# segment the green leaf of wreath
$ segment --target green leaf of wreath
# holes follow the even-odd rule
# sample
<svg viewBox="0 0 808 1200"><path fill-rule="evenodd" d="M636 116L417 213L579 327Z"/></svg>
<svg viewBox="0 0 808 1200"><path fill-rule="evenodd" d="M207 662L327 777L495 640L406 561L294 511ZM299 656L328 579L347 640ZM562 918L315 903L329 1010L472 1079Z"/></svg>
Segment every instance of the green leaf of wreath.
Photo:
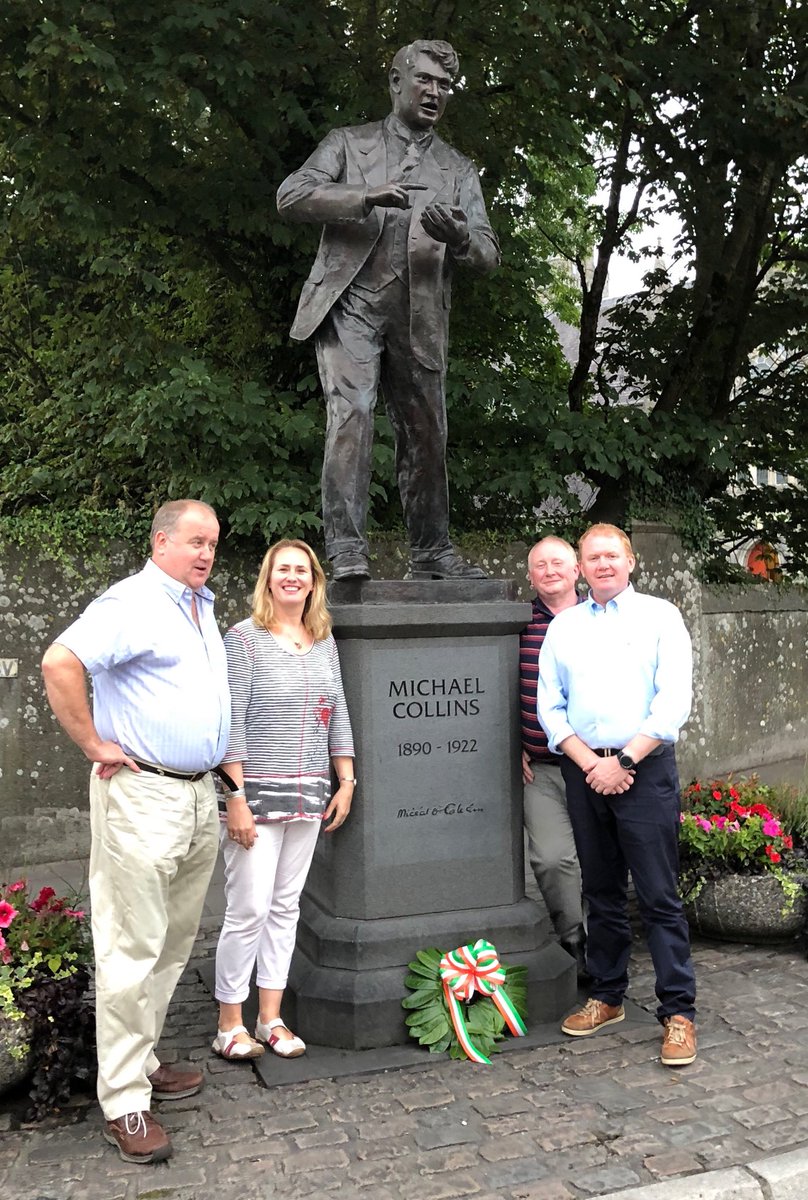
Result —
<svg viewBox="0 0 808 1200"><path fill-rule="evenodd" d="M419 976L428 980L433 981L437 978L437 969L440 959L438 963L433 966L418 961L414 961L408 964L409 970L415 975Z"/></svg>
<svg viewBox="0 0 808 1200"><path fill-rule="evenodd" d="M426 992L419 990L406 997L402 1001L402 1006L408 1009L416 1009L425 1007L433 1003L440 1003L441 992Z"/></svg>
<svg viewBox="0 0 808 1200"><path fill-rule="evenodd" d="M437 975L437 973L442 956L442 952L436 948L430 948L423 950L416 951L416 957L423 966L434 968ZM414 963L409 965L413 967Z"/></svg>
<svg viewBox="0 0 808 1200"><path fill-rule="evenodd" d="M441 986L440 982L430 978L430 979L420 976L414 974L406 975L405 982L406 986L416 990L427 991L431 993L436 993L441 990Z"/></svg>

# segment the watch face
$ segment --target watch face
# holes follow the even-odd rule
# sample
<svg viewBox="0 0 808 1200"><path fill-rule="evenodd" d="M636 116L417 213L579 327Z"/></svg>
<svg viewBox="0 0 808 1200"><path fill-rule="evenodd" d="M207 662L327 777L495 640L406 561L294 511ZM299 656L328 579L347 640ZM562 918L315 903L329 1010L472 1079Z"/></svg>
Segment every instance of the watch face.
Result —
<svg viewBox="0 0 808 1200"><path fill-rule="evenodd" d="M628 754L620 754L618 757L618 764L625 770L630 770L635 769L636 765L633 759Z"/></svg>

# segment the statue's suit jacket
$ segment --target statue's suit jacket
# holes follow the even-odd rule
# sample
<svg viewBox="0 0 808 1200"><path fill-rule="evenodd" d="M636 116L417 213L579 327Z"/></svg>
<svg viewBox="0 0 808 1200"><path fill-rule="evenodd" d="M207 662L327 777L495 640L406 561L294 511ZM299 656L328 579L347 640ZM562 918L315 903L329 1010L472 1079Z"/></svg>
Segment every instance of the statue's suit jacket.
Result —
<svg viewBox="0 0 808 1200"><path fill-rule="evenodd" d="M360 126L335 129L326 136L303 166L284 181L277 193L278 211L299 220L324 223L318 254L302 292L290 336L303 341L314 332L372 254L381 234L386 209L375 207L365 212L365 190L386 184L388 173L383 121ZM452 264L456 261L485 272L499 265L499 246L488 221L476 168L472 162L434 135L419 167L418 182L428 188L412 192L412 212L408 242L410 302L410 338L415 357L428 369L444 371L446 364ZM436 201L462 207L468 219L470 237L465 253L459 254L427 235L419 218L425 206Z"/></svg>

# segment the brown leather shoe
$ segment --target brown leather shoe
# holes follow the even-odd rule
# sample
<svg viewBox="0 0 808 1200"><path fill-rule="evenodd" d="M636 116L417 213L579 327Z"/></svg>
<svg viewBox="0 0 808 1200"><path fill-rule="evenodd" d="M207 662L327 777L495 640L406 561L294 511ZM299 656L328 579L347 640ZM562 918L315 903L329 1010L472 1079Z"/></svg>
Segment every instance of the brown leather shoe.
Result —
<svg viewBox="0 0 808 1200"><path fill-rule="evenodd" d="M182 1070L162 1064L148 1078L152 1086L152 1099L161 1101L170 1100L176 1100L192 1096L200 1092L203 1086L203 1075L201 1071L193 1068L186 1068Z"/></svg>
<svg viewBox="0 0 808 1200"><path fill-rule="evenodd" d="M694 1022L681 1015L675 1015L666 1019L661 1052L661 1061L664 1066L678 1066L687 1065L693 1062L697 1056L697 1043L695 1026Z"/></svg>
<svg viewBox="0 0 808 1200"><path fill-rule="evenodd" d="M172 1155L172 1148L169 1138L161 1126L148 1111L127 1113L118 1119L107 1122L104 1134L106 1140L117 1147L120 1157L127 1162L147 1164L166 1160Z"/></svg>
<svg viewBox="0 0 808 1200"><path fill-rule="evenodd" d="M622 1022L626 1016L622 1005L612 1006L590 997L582 1008L573 1013L565 1019L561 1026L562 1032L574 1036L588 1036L607 1025Z"/></svg>

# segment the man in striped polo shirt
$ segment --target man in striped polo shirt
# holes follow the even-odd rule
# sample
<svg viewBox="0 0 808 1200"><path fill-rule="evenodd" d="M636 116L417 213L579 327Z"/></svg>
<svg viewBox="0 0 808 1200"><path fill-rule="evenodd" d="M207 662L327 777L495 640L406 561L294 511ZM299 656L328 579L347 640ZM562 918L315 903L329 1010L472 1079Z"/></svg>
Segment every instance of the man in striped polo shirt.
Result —
<svg viewBox="0 0 808 1200"><path fill-rule="evenodd" d="M578 603L576 587L579 571L576 553L571 545L563 539L550 536L534 545L528 557L529 578L536 592L531 620L520 636L520 699L522 742L522 768L524 787L524 822L528 837L528 857L560 943L576 961L580 982L586 982L585 947L580 874L572 830L567 811L564 782L559 767L560 757L550 752L545 734L538 721L536 705L540 650L550 623L556 614Z"/></svg>

